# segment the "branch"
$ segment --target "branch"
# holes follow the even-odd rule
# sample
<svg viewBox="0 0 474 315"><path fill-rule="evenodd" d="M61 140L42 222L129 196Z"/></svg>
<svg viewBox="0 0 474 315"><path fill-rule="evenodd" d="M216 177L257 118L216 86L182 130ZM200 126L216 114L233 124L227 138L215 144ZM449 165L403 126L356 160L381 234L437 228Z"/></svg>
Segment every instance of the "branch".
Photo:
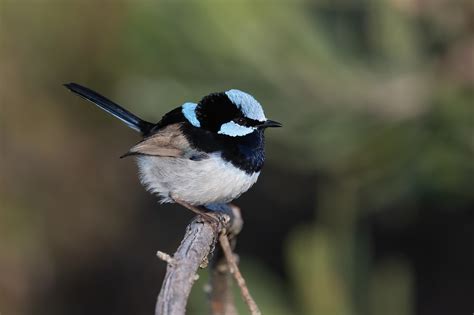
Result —
<svg viewBox="0 0 474 315"><path fill-rule="evenodd" d="M214 247L216 231L210 223L204 221L198 216L188 225L185 236L173 257L159 252L158 256L168 263L167 270L158 299L155 311L155 315L172 315L185 314L185 309L192 286L196 280L196 272L200 265L206 265L207 259L213 245Z"/></svg>
<svg viewBox="0 0 474 315"><path fill-rule="evenodd" d="M216 257L212 260L211 265L210 278L208 290L211 314L214 315L237 315L238 313L235 307L232 286L232 277L228 266L227 261L220 248L217 247L215 255Z"/></svg>
<svg viewBox="0 0 474 315"><path fill-rule="evenodd" d="M250 294L245 281L237 265L235 257L233 253L228 239L226 235L222 233L219 237L219 240L224 253L228 264L230 269L230 272L233 276L241 290L242 297L248 306L252 315L261 315L261 312L258 307L256 303Z"/></svg>
<svg viewBox="0 0 474 315"><path fill-rule="evenodd" d="M155 310L155 315L180 315L185 314L186 305L192 286L197 278L196 272L198 268L207 266L207 256L212 253L218 236L228 230L230 236L237 235L240 231L242 227L242 220L240 216L240 211L236 206L224 205L216 205L208 208L213 211L212 215L218 219L222 224L215 225L199 216L195 217L188 226L183 240L173 257L161 252L157 254L159 258L168 263L167 270L159 296ZM224 300L220 297L226 297L230 296L230 288L222 282L224 278L218 278L211 282L214 286L211 291L211 307L215 315L219 314L226 315L236 314L236 312L232 313L221 313L215 312L212 305L224 304L224 309L235 310L235 306L227 306L233 301L229 299ZM212 264L217 267L218 265Z"/></svg>
<svg viewBox="0 0 474 315"><path fill-rule="evenodd" d="M211 312L212 315L237 315L238 313L235 307L232 289L232 275L225 256L222 250L222 248L218 247L211 262L209 297ZM228 228L229 234L228 236L232 243L233 247L235 247L236 239L237 234L241 231L243 223L240 212L240 210L237 206L230 205L232 213L231 219L232 218L230 227Z"/></svg>

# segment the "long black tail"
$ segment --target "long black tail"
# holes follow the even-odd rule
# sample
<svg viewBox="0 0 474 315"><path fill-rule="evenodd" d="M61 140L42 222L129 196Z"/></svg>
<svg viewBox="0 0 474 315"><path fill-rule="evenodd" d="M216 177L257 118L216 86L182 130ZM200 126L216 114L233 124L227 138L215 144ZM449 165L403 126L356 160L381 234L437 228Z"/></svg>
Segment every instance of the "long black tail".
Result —
<svg viewBox="0 0 474 315"><path fill-rule="evenodd" d="M143 120L133 114L112 101L94 91L90 89L75 83L64 84L65 87L87 100L95 104L99 107L112 115L116 117L125 123L131 128L144 134L148 134L149 131L153 128L154 124Z"/></svg>

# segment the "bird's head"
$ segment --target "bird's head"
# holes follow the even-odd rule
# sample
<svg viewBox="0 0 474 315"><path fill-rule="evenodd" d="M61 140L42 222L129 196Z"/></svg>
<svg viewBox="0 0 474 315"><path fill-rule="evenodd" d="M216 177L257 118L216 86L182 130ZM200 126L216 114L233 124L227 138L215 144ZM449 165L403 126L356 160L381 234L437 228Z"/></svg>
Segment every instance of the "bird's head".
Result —
<svg viewBox="0 0 474 315"><path fill-rule="evenodd" d="M244 136L249 134L257 130L262 130L268 127L281 127L280 123L267 119L264 114L262 107L258 101L254 99L251 95L236 89L232 89L225 92L215 93L206 96L197 104L191 103L187 103L182 106L182 110L185 117L192 125L215 133L233 137Z"/></svg>

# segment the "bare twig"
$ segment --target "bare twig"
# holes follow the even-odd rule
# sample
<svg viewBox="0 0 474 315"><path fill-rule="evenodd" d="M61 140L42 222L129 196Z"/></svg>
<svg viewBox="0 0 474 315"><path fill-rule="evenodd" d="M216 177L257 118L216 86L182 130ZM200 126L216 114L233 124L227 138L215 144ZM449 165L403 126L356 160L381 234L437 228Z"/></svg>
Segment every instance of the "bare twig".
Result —
<svg viewBox="0 0 474 315"><path fill-rule="evenodd" d="M160 251L157 252L157 257L172 266L175 264L175 260L168 254Z"/></svg>
<svg viewBox="0 0 474 315"><path fill-rule="evenodd" d="M238 313L235 307L232 289L232 278L228 266L227 261L220 248L217 248L215 254L216 256L211 263L210 279L209 286L209 298L211 313L213 315L237 315Z"/></svg>
<svg viewBox="0 0 474 315"><path fill-rule="evenodd" d="M168 261L167 270L158 299L155 311L155 315L184 315L188 297L195 279L196 272L202 262L206 260L209 253L215 242L215 229L208 221L204 221L199 217L197 217L188 225L186 233L182 242L171 261L171 265Z"/></svg>
<svg viewBox="0 0 474 315"><path fill-rule="evenodd" d="M209 293L209 297L211 312L212 315L237 315L238 313L235 306L232 289L232 278L226 258L223 254L222 250L219 246L216 250L214 258L211 262ZM231 215L232 220L230 226L226 229L229 233L229 237L235 245L236 235L241 231L243 223L241 216L240 210L237 206L230 205Z"/></svg>
<svg viewBox="0 0 474 315"><path fill-rule="evenodd" d="M243 277L238 267L227 236L222 232L219 237L219 241L230 268L230 271L237 283L241 290L242 297L248 306L250 310L252 315L261 315L261 312L258 307L256 303L250 294L250 293Z"/></svg>
<svg viewBox="0 0 474 315"><path fill-rule="evenodd" d="M240 232L243 223L240 214L240 209L232 205L214 205L208 206L216 220L209 221L198 216L189 224L183 240L173 257L161 252L157 253L158 257L168 263L167 270L155 309L155 315L184 315L189 294L196 278L196 272L198 268L207 266L207 256L213 252L215 243L218 236L221 245L224 258L221 253L211 265L210 299L212 315L237 315L233 301L230 282L229 273L233 274L251 311L252 315L261 314L246 286L243 278L237 266L228 237L232 239Z"/></svg>

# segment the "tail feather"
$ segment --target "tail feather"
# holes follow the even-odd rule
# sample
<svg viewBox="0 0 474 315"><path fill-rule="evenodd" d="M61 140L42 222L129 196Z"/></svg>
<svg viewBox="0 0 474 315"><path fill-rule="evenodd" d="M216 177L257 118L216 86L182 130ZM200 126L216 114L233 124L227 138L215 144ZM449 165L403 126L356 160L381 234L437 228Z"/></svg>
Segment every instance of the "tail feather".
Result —
<svg viewBox="0 0 474 315"><path fill-rule="evenodd" d="M143 120L133 114L112 101L94 91L90 89L75 83L64 84L65 87L87 100L93 103L105 111L109 113L122 121L126 124L131 128L144 134L146 134L153 128L154 124Z"/></svg>

